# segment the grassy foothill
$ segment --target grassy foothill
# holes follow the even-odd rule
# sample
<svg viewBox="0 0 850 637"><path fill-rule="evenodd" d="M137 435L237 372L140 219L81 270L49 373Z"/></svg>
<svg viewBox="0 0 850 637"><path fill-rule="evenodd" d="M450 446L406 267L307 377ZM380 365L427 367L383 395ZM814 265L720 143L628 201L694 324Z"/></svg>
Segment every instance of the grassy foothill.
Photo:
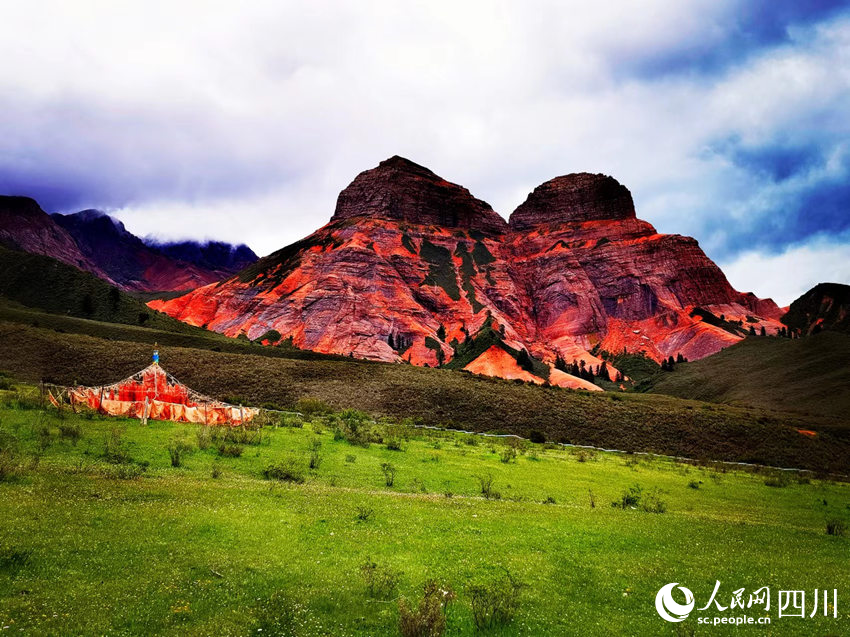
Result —
<svg viewBox="0 0 850 637"><path fill-rule="evenodd" d="M453 635L702 634L693 616L678 626L660 620L653 605L657 590L672 581L690 588L702 606L719 579L728 598L734 589L828 589L850 590L847 526L850 522L850 486L789 472L746 472L723 465L695 466L653 456L618 454L412 428L405 421L374 422L360 411L333 411L319 399L301 399L303 417L287 416L260 430L204 428L155 420L143 428L139 422L39 408L36 389L4 378L0 401L0 627L9 634L318 635L411 635L424 626ZM839 601L839 618L778 618L772 606L770 628L739 629L786 635L842 634L850 619Z"/></svg>

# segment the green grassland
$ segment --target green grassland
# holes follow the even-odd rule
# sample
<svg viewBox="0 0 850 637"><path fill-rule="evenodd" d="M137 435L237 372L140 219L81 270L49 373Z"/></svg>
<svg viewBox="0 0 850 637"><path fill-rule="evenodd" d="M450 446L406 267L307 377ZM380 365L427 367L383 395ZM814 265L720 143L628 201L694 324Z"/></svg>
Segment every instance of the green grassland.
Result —
<svg viewBox="0 0 850 637"><path fill-rule="evenodd" d="M143 428L137 421L37 408L34 388L7 383L12 389L0 393L0 520L0 625L11 634L318 635L398 635L399 599L420 600L424 582L434 578L457 594L446 613L448 635L475 634L472 599L479 585L499 592L513 578L519 589L512 615L485 635L704 634L693 617L679 626L664 622L655 614L654 597L661 585L680 581L704 604L718 579L728 597L736 588L807 589L850 589L847 561L850 538L826 534L826 520L850 523L850 486L791 474L733 471L719 465L695 466L657 457L606 453L413 428L397 421L373 424L356 413L284 417L285 426L235 434L250 437L240 457L225 457L197 426L156 421ZM850 617L839 601L839 618L776 618L769 629L741 628L738 634L846 634ZM610 506L638 484L650 509ZM266 479L263 472L271 465L284 466L295 481ZM186 444L179 467L172 466L169 450L178 440ZM479 478L492 476L491 498L484 497ZM376 564L371 592L361 567ZM394 466L394 482L388 487L382 463Z"/></svg>
<svg viewBox="0 0 850 637"><path fill-rule="evenodd" d="M148 364L153 341L159 341L164 368L201 393L248 405L273 404L287 409L306 396L320 398L338 409L357 408L379 416L412 417L422 424L488 432L506 432L528 437L537 432L550 441L706 459L747 462L849 474L850 430L842 420L684 400L667 396L617 392L591 393L474 376L466 372L340 359L299 360L290 356L299 354L231 339L226 344L220 335L170 335L161 331L45 315L37 319L38 326L10 315L8 309L0 325L0 367L31 383L43 380L60 384L99 384L122 379ZM818 431L816 438L801 435L797 429ZM98 336L72 333L68 330L96 332Z"/></svg>

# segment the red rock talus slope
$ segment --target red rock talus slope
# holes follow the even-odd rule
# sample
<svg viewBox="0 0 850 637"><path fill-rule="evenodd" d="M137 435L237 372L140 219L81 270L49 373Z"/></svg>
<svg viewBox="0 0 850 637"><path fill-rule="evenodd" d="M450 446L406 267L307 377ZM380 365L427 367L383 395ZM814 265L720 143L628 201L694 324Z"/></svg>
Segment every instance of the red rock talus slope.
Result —
<svg viewBox="0 0 850 637"><path fill-rule="evenodd" d="M597 345L610 351L643 351L657 359L680 353L697 359L741 338L748 326L773 325L780 312L772 302L737 293L691 238L657 234L650 224L637 219L629 190L608 176L582 174L560 177L538 187L507 223L487 205L462 188L407 160L394 157L359 175L340 195L331 222L308 237L257 262L234 277L169 301L152 301L151 306L187 322L234 336L244 333L253 340L273 330L299 347L372 359L434 365L451 360L458 344L474 337L484 325L498 333L507 351L525 350L549 364L559 355L568 361L582 359L594 366L601 362L589 352ZM498 347L486 350L464 367L487 372L507 364ZM571 377L553 379L549 382L571 383ZM732 321L744 322L738 333Z"/></svg>

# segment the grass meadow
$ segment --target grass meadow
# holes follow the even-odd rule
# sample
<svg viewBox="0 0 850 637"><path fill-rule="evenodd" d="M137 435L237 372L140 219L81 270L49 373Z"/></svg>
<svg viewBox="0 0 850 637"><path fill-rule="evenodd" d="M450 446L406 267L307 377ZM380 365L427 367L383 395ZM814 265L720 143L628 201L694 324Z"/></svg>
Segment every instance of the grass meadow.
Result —
<svg viewBox="0 0 850 637"><path fill-rule="evenodd" d="M135 421L37 408L34 387L9 383L0 406L0 634L63 635L397 635L433 620L449 635L539 635L846 634L850 617L839 599L839 618L778 618L773 607L771 627L704 628L692 617L680 624L666 623L655 613L654 598L660 586L674 581L692 589L701 607L719 579L726 597L740 588L850 590L850 537L826 533L850 522L850 486L795 473L745 471L718 464L699 466L653 456L620 454L414 428L396 421L373 422L361 412L331 412L319 401L301 401L307 413L256 431L205 429L192 425L153 421L145 428ZM442 596L435 612L422 599L429 580Z"/></svg>

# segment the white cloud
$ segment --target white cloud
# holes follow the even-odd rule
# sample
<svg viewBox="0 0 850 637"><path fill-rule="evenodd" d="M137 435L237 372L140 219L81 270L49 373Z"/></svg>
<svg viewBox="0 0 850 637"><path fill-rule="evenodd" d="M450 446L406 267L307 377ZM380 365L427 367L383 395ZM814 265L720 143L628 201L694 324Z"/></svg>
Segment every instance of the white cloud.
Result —
<svg viewBox="0 0 850 637"><path fill-rule="evenodd" d="M775 138L818 143L850 137L846 105L850 100L850 20L796 29L789 42L763 49L714 74L687 73L654 77L629 72L643 63L721 47L738 25L745 0L626 0L614 3L501 1L404 3L385 0L370 2L248 2L237 6L206 2L27 2L4 7L0 40L0 176L14 174L14 183L66 192L76 207L116 208L130 231L165 236L198 235L247 243L264 254L301 237L329 220L338 193L359 172L394 154L404 155L463 185L507 216L537 184L556 175L583 170L611 173L633 190L640 215L656 224L660 231L695 235L711 254L723 255L735 230L756 227L766 218L774 218L797 181L778 186L741 169L711 148L733 135L755 146ZM817 187L816 181L800 180L799 188Z"/></svg>
<svg viewBox="0 0 850 637"><path fill-rule="evenodd" d="M804 244L793 246L777 254L770 254L754 251L745 252L729 262L720 264L734 288L744 291L757 290L760 296L773 298L781 307L787 305L820 282L850 283L850 236L838 237L818 237Z"/></svg>

